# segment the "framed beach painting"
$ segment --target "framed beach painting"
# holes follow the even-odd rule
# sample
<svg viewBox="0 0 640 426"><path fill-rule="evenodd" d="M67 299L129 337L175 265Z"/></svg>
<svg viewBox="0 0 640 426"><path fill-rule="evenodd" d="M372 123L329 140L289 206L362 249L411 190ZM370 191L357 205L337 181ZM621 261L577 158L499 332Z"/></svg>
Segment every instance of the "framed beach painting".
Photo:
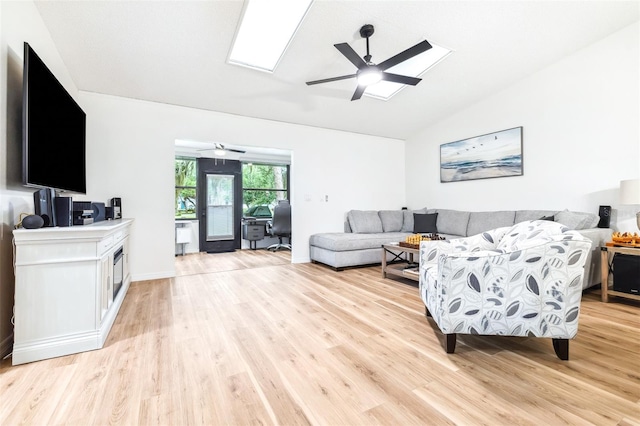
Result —
<svg viewBox="0 0 640 426"><path fill-rule="evenodd" d="M449 182L523 175L522 146L522 127L517 127L440 145L440 182Z"/></svg>

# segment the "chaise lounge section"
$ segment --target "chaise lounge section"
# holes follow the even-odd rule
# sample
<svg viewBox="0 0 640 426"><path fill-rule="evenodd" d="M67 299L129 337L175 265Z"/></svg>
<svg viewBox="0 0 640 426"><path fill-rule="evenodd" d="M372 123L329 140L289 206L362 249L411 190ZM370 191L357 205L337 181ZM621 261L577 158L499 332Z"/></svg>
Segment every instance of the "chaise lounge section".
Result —
<svg viewBox="0 0 640 426"><path fill-rule="evenodd" d="M531 210L475 212L446 209L430 209L425 208L417 210L388 210L372 211L352 210L347 213L344 232L315 234L310 237L310 257L312 262L325 264L337 270L359 266L380 264L382 259L381 244L402 241L408 236L414 234L414 213L421 221L426 218L436 222L432 231L419 230L415 233L435 232L448 239L460 238L475 235L493 229L510 226L524 221L544 219L561 223L570 230L575 230L592 241L592 247L588 254L585 269L584 289L600 283L600 257L598 250L611 236L612 228L596 228L599 221L598 215L590 213L552 210ZM393 258L388 254L388 261Z"/></svg>

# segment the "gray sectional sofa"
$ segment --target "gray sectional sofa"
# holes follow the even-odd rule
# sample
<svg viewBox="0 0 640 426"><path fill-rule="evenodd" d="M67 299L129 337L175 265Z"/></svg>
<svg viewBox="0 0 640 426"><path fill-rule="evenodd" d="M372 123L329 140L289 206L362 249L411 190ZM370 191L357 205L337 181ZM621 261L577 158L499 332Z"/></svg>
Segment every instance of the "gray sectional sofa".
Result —
<svg viewBox="0 0 640 426"><path fill-rule="evenodd" d="M392 210L370 211L351 210L347 214L344 232L315 234L310 237L310 257L312 262L325 264L338 270L350 267L377 264L381 263L382 257L381 245L386 243L404 241L405 237L414 233L414 214L430 214L437 213L436 226L438 234L448 239L470 236L499 227L510 226L523 221L545 218L559 222L571 229L576 230L593 242L592 249L587 260L583 288L587 288L600 283L600 249L610 238L612 230L608 228L597 228L599 217L595 214L578 212L542 210L496 211L476 212L442 209L424 209L417 210ZM388 254L388 261L393 257Z"/></svg>

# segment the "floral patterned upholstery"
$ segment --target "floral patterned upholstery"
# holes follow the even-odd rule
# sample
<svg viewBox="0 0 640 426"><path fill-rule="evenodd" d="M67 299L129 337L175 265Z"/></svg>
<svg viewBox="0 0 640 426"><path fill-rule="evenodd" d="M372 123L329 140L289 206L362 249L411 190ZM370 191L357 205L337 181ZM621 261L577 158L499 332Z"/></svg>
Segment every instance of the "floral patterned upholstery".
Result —
<svg viewBox="0 0 640 426"><path fill-rule="evenodd" d="M470 237L443 241L422 242L420 250L420 293L427 310L443 333L448 334L457 334L502 335L547 337L557 339L572 339L577 332L585 262L591 246L591 240L557 222L536 220L523 222L510 227L499 228Z"/></svg>

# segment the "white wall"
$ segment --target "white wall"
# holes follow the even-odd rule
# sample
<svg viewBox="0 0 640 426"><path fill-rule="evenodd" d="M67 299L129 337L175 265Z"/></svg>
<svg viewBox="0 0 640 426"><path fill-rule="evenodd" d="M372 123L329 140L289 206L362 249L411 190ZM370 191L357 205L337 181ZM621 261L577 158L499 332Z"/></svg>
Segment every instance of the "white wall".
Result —
<svg viewBox="0 0 640 426"><path fill-rule="evenodd" d="M207 140L236 145L250 145L286 149L292 151L291 184L293 262L309 262L308 242L310 235L317 232L342 231L345 212L351 209L396 209L403 206L405 198L404 186L397 182L404 182L404 145L402 141L257 119L155 103L81 92L80 96L87 115L87 147L88 195L97 201L120 195L122 199L124 216L135 219L131 236L132 272L134 281L174 275L174 140L179 139ZM327 194L328 202L321 201Z"/></svg>
<svg viewBox="0 0 640 426"><path fill-rule="evenodd" d="M11 322L14 298L14 288L12 230L18 221L21 213L34 213L32 190L24 188L21 183L22 104L23 43L27 41L34 49L69 92L77 101L77 89L73 83L45 27L33 2L8 2L0 1L0 196L0 356L10 350L13 328Z"/></svg>
<svg viewBox="0 0 640 426"><path fill-rule="evenodd" d="M619 229L637 231L634 214L638 207L618 206L618 186L621 179L639 178L640 172L639 101L640 97L639 46L639 25L636 23L534 74L501 92L449 117L408 140L406 145L407 195L408 205L478 211L504 209L567 209L597 213L599 205L610 205L614 207ZM448 183L439 183L439 145L445 143L523 125L523 154L524 176Z"/></svg>

